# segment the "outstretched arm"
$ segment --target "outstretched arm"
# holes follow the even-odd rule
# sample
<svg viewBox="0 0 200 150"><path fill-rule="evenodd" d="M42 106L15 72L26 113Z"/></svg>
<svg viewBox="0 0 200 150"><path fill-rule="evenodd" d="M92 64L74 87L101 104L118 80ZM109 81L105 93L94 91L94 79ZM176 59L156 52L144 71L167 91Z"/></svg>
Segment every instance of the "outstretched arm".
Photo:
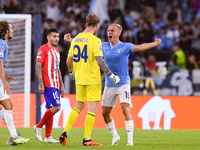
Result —
<svg viewBox="0 0 200 150"><path fill-rule="evenodd" d="M38 88L38 92L42 94L44 93L44 88L43 81L42 76L43 78L42 73L42 68L41 68L43 64L44 63L38 62L36 62L36 73L38 80L39 83Z"/></svg>
<svg viewBox="0 0 200 150"><path fill-rule="evenodd" d="M161 39L160 38L156 38L154 42L141 44L139 45L134 45L132 49L134 51L144 51L155 47L160 45L161 41Z"/></svg>

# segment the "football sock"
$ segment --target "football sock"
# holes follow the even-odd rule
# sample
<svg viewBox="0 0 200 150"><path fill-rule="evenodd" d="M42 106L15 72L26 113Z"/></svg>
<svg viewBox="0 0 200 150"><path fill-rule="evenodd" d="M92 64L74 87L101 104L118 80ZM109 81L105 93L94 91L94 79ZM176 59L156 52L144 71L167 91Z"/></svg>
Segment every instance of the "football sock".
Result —
<svg viewBox="0 0 200 150"><path fill-rule="evenodd" d="M45 126L45 137L47 137L47 138L51 136L52 129L53 123L53 115L45 124L46 128Z"/></svg>
<svg viewBox="0 0 200 150"><path fill-rule="evenodd" d="M50 109L48 109L45 113L41 120L40 121L37 125L36 127L41 128L42 128L45 123L48 122L48 121L52 116L53 118L53 114L54 115Z"/></svg>
<svg viewBox="0 0 200 150"><path fill-rule="evenodd" d="M115 123L113 119L112 121L107 124L106 125L113 137L117 136L118 134L115 127Z"/></svg>
<svg viewBox="0 0 200 150"><path fill-rule="evenodd" d="M91 112L87 112L86 118L85 121L85 130L84 137L85 139L90 138L91 138L91 135L95 120L96 114Z"/></svg>
<svg viewBox="0 0 200 150"><path fill-rule="evenodd" d="M4 114L4 107L0 112L0 116L5 123Z"/></svg>
<svg viewBox="0 0 200 150"><path fill-rule="evenodd" d="M68 134L71 128L75 122L80 112L80 110L78 110L78 109L74 107L70 113L68 119L67 123L64 130L64 132L65 130Z"/></svg>
<svg viewBox="0 0 200 150"><path fill-rule="evenodd" d="M127 120L126 122L125 120L125 125L127 133L127 143L133 143L133 134L134 124L133 120Z"/></svg>
<svg viewBox="0 0 200 150"><path fill-rule="evenodd" d="M14 123L14 122L12 114L12 110L4 110L4 119L10 133L11 137L16 138L14 137L18 137L17 132L16 134L16 129Z"/></svg>

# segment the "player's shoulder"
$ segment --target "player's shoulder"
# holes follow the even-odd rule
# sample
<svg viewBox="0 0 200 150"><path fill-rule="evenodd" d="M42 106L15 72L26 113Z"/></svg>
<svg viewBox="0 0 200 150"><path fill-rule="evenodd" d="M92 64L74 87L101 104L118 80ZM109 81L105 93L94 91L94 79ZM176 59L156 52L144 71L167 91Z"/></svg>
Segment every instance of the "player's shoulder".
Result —
<svg viewBox="0 0 200 150"><path fill-rule="evenodd" d="M0 51L2 51L3 52L6 48L7 50L7 43L2 39L0 39Z"/></svg>
<svg viewBox="0 0 200 150"><path fill-rule="evenodd" d="M49 49L48 45L46 44L44 44L40 46L38 50L42 50L43 51Z"/></svg>
<svg viewBox="0 0 200 150"><path fill-rule="evenodd" d="M130 46L132 46L130 47L134 46L134 44L125 42L120 42L120 45L124 46L128 46L126 47Z"/></svg>
<svg viewBox="0 0 200 150"><path fill-rule="evenodd" d="M0 45L3 46L7 45L8 44L4 41L6 40L0 39Z"/></svg>

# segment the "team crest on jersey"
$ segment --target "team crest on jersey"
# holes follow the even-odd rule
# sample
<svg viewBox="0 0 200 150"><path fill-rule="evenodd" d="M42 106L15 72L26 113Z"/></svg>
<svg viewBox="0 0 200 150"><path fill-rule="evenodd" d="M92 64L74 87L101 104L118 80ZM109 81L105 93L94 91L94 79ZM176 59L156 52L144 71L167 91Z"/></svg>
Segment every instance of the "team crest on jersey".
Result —
<svg viewBox="0 0 200 150"><path fill-rule="evenodd" d="M40 49L38 52L38 55L41 55L42 53L42 51Z"/></svg>
<svg viewBox="0 0 200 150"><path fill-rule="evenodd" d="M56 102L58 105L60 103L59 99L57 99Z"/></svg>
<svg viewBox="0 0 200 150"><path fill-rule="evenodd" d="M102 46L99 46L99 48L102 52Z"/></svg>
<svg viewBox="0 0 200 150"><path fill-rule="evenodd" d="M121 49L122 48L118 49L117 50L119 54L121 50Z"/></svg>
<svg viewBox="0 0 200 150"><path fill-rule="evenodd" d="M4 51L4 47L2 47L4 46L0 47L0 51L4 52L2 51Z"/></svg>

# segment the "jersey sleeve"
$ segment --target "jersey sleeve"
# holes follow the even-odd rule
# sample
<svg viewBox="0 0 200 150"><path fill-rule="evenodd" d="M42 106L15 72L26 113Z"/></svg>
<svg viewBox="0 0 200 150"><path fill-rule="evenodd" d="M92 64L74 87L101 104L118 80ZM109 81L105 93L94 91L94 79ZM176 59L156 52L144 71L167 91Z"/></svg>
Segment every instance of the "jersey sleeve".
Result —
<svg viewBox="0 0 200 150"><path fill-rule="evenodd" d="M4 44L2 43L0 43L0 58L4 58Z"/></svg>
<svg viewBox="0 0 200 150"><path fill-rule="evenodd" d="M46 54L46 50L42 47L40 47L37 52L36 62L39 62L44 63L45 58Z"/></svg>
<svg viewBox="0 0 200 150"><path fill-rule="evenodd" d="M127 43L127 45L129 52L127 53L133 53L135 51L132 50L134 45L134 44L131 43Z"/></svg>
<svg viewBox="0 0 200 150"><path fill-rule="evenodd" d="M93 50L94 56L103 56L102 48L102 44L100 39L98 38L96 38L94 42L94 49Z"/></svg>
<svg viewBox="0 0 200 150"><path fill-rule="evenodd" d="M72 40L68 54L68 57L73 57L73 44L74 46L73 42Z"/></svg>

